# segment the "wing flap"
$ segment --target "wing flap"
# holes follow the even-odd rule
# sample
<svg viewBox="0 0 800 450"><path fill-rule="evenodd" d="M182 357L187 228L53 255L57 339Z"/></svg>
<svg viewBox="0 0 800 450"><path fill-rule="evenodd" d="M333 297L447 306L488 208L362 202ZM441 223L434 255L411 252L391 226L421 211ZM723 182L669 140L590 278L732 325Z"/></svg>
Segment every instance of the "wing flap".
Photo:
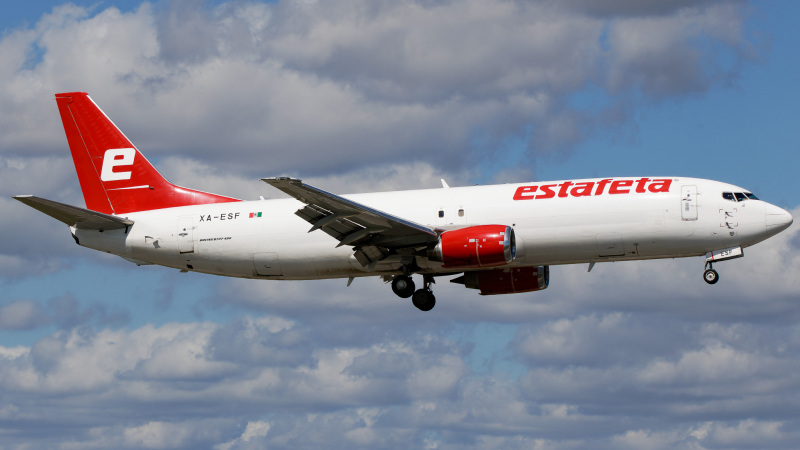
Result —
<svg viewBox="0 0 800 450"><path fill-rule="evenodd" d="M81 229L104 230L123 229L133 225L133 221L110 215L77 207L46 199L30 195L20 195L12 197L23 203L68 225Z"/></svg>
<svg viewBox="0 0 800 450"><path fill-rule="evenodd" d="M320 229L339 241L339 245L383 247L393 249L425 246L438 241L438 233L431 228L392 215L303 183L301 180L287 177L263 178L262 180L305 204L295 214L312 224L310 232Z"/></svg>

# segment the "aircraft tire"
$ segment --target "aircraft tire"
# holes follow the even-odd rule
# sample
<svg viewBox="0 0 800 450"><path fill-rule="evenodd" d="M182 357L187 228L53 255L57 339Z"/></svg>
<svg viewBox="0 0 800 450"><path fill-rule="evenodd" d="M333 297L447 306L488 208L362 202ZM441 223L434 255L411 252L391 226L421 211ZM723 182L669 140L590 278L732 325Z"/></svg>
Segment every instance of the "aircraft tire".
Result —
<svg viewBox="0 0 800 450"><path fill-rule="evenodd" d="M425 289L419 289L413 294L412 301L415 307L416 307L422 311L430 311L435 305L435 297L433 293L429 290Z"/></svg>
<svg viewBox="0 0 800 450"><path fill-rule="evenodd" d="M415 290L415 285L413 281L410 276L404 275L399 275L394 277L392 281L392 289L394 293L398 296L402 298L408 298L412 296Z"/></svg>
<svg viewBox="0 0 800 450"><path fill-rule="evenodd" d="M704 273L703 277L705 281L709 284L714 284L718 282L719 280L719 276L717 272L713 269L707 269Z"/></svg>

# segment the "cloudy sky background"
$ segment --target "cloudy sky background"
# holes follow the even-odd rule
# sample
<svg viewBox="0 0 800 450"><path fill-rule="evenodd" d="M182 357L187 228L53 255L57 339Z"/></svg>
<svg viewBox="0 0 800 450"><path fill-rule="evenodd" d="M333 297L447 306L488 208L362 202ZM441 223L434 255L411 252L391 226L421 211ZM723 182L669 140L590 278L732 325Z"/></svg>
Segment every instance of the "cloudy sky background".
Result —
<svg viewBox="0 0 800 450"><path fill-rule="evenodd" d="M133 264L76 246L63 225L9 198L16 194L33 194L77 205L83 202L53 97L56 92L86 90L167 177L178 184L247 199L279 196L258 178L291 174L338 194L438 186L441 177L451 185L607 176L677 175L710 178L742 186L800 216L798 120L800 116L798 2L580 0L552 1L311 1L252 2L136 1L18 2L0 7L0 231L0 448L330 448L800 448L800 234L795 227L745 252L747 257L718 265L721 283L710 287L701 280L703 258L599 265L589 274L585 266L553 267L550 289L537 293L483 298L457 285L436 284L437 308L424 314L398 298L378 279L284 282L232 280Z"/></svg>

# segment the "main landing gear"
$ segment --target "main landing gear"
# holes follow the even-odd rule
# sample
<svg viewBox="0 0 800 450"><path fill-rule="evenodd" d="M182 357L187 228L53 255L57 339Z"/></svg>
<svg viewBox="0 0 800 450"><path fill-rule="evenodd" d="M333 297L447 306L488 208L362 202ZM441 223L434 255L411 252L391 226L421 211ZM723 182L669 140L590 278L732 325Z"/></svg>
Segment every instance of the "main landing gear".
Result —
<svg viewBox="0 0 800 450"><path fill-rule="evenodd" d="M414 292L415 288L415 284L409 275L398 275L393 278L392 283L392 289L394 293L398 296L402 298L408 298L412 296Z"/></svg>
<svg viewBox="0 0 800 450"><path fill-rule="evenodd" d="M402 298L407 298L411 297L414 306L423 311L430 311L435 305L435 297L431 290L430 285L435 282L431 275L423 275L424 287L415 291L415 284L409 275L404 274L395 276L392 281L392 289L395 294Z"/></svg>
<svg viewBox="0 0 800 450"><path fill-rule="evenodd" d="M714 284L719 281L719 277L718 273L714 270L711 262L707 261L705 266L705 270L703 276L704 280L709 284Z"/></svg>

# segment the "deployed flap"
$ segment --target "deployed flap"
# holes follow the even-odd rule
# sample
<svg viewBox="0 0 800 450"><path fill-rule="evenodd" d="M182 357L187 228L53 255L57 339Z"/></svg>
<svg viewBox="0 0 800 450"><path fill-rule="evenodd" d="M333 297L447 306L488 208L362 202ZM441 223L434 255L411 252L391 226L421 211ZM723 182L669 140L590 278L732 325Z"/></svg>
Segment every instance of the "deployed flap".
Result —
<svg viewBox="0 0 800 450"><path fill-rule="evenodd" d="M438 235L436 231L425 226L394 216L303 183L298 179L283 177L261 179L266 182L307 205L294 213L312 224L309 232L321 229L339 241L339 245L366 246L378 246L392 249L423 246L438 242Z"/></svg>
<svg viewBox="0 0 800 450"><path fill-rule="evenodd" d="M13 198L66 224L81 229L105 230L122 229L133 225L133 221L114 216L69 205L29 195L20 195Z"/></svg>

